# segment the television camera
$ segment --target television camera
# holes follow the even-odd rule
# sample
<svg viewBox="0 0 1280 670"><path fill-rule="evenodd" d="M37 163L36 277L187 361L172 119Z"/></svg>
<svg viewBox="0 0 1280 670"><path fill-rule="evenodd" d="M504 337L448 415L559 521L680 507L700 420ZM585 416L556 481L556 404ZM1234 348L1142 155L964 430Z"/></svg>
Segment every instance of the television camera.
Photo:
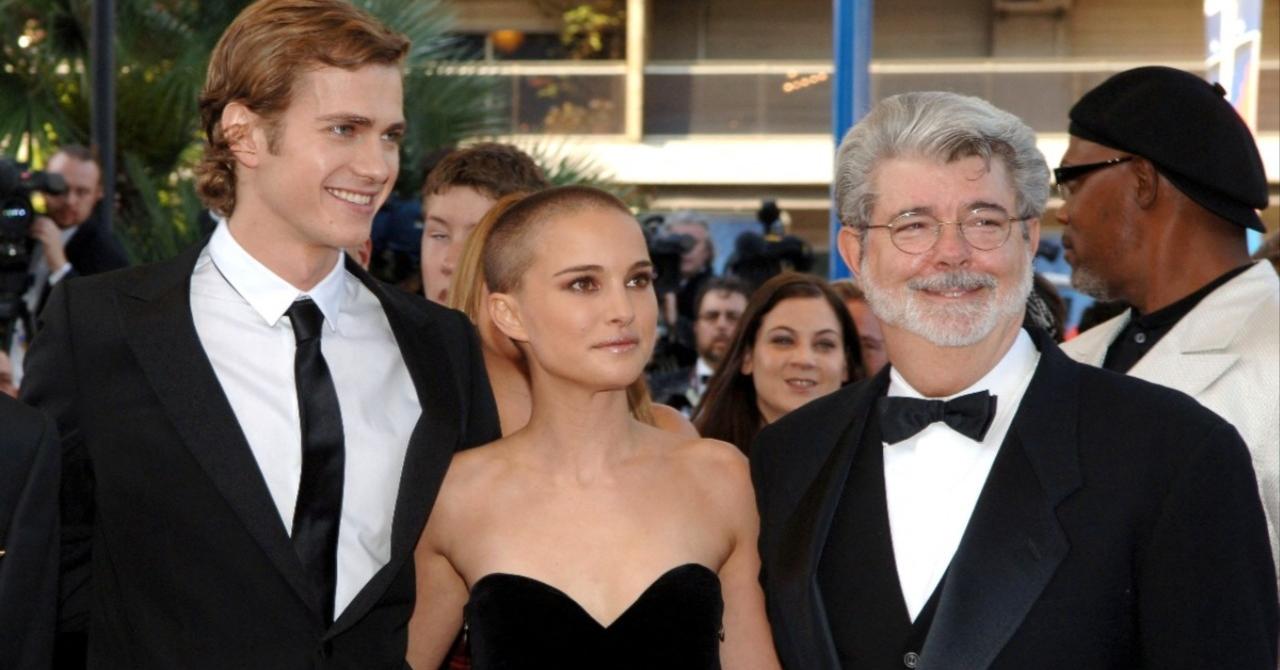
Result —
<svg viewBox="0 0 1280 670"><path fill-rule="evenodd" d="M11 160L0 157L0 351L8 351L11 345L16 321L21 316L22 298L27 286L32 243L28 234L36 214L30 198L32 191L56 195L66 192L66 184L61 175L30 170Z"/></svg>

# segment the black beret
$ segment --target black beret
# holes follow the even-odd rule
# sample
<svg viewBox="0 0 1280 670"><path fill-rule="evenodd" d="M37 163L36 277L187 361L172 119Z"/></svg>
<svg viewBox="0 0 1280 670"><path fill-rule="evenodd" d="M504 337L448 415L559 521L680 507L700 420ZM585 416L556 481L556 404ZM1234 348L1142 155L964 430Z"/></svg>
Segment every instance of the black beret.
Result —
<svg viewBox="0 0 1280 670"><path fill-rule="evenodd" d="M1146 158L1183 193L1208 210L1237 225L1260 231L1265 229L1255 210L1266 208L1269 199L1265 172L1255 139L1237 112L1225 98L1223 88L1188 72L1166 67L1148 66L1117 73L1083 96L1069 112L1069 132L1077 137Z"/></svg>

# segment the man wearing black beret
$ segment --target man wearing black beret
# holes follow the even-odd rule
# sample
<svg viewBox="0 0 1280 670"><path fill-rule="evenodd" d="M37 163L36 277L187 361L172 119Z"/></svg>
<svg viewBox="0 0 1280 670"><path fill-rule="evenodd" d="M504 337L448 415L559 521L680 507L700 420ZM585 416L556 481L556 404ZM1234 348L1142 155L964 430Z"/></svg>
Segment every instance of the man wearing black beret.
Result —
<svg viewBox="0 0 1280 670"><path fill-rule="evenodd" d="M1249 446L1268 522L1273 560L1280 560L1280 363L1280 281L1268 262L1250 262L1244 230L1264 230L1256 210L1267 207L1268 191L1262 162L1253 135L1224 96L1223 88L1184 71L1161 67L1141 67L1115 75L1085 95L1070 111L1070 144L1054 176L1064 203L1057 214L1065 229L1063 241L1074 287L1100 300L1123 300L1133 308L1066 343L1062 349L1076 359L1183 391L1233 424Z"/></svg>

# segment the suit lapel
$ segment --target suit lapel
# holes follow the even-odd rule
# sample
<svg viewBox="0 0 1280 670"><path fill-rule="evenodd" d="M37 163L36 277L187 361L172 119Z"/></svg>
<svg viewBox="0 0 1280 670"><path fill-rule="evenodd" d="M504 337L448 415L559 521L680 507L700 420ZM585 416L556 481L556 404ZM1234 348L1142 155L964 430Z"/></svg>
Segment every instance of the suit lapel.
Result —
<svg viewBox="0 0 1280 670"><path fill-rule="evenodd" d="M1128 323L1134 312L1130 309L1126 309L1119 315L1099 324L1080 334L1063 345L1063 349L1068 352L1073 358L1083 363L1097 367L1102 367L1109 347L1121 331Z"/></svg>
<svg viewBox="0 0 1280 670"><path fill-rule="evenodd" d="M347 270L360 279L379 301L388 320L415 388L421 409L421 415L411 434L400 479L392 526L391 559L370 580L337 619L325 637L331 638L354 625L382 596L406 560L410 560L459 439L463 414L457 395L449 384L458 377L453 373L438 331L421 311L400 309L387 291L394 290L378 282L348 259Z"/></svg>
<svg viewBox="0 0 1280 670"><path fill-rule="evenodd" d="M1179 390L1195 397L1229 370L1239 358L1239 353L1232 351L1231 346L1262 301L1273 298L1276 279L1272 268L1263 261L1213 291L1185 316L1129 371L1129 375Z"/></svg>
<svg viewBox="0 0 1280 670"><path fill-rule="evenodd" d="M1057 504L1081 485L1075 428L1078 406L1078 371L1047 337L1032 331L1042 357L978 501L944 583L937 613L921 655L921 670L943 668L982 669L990 666L1045 588L1070 547L1054 513Z"/></svg>
<svg viewBox="0 0 1280 670"><path fill-rule="evenodd" d="M888 369L887 365L874 379L850 389L848 420L828 434L820 436L811 447L823 451L827 457L812 459L811 483L800 497L790 520L785 523L779 544L783 549L779 565L779 598L792 620L786 625L794 637L792 647L805 656L801 668L839 668L838 657L817 579L818 566L829 535L835 512L842 494L868 418L876 400L888 386ZM794 547L795 551L784 550Z"/></svg>
<svg viewBox="0 0 1280 670"><path fill-rule="evenodd" d="M188 448L259 545L306 605L318 613L316 597L293 547L257 463L196 333L190 302L190 278L203 243L171 261L157 265L144 281L127 289L120 299L127 340L146 378Z"/></svg>

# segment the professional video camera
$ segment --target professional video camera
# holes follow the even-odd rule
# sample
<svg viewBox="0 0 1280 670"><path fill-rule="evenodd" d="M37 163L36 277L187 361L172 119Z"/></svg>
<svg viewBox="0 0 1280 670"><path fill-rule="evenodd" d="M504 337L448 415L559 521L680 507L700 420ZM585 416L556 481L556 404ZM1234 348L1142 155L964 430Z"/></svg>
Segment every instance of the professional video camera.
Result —
<svg viewBox="0 0 1280 670"><path fill-rule="evenodd" d="M664 230L665 217L658 214L645 216L642 222L651 260L654 264L654 270L656 275L655 290L659 296L679 290L681 262L683 255L692 249L696 243L695 239L688 235L670 233Z"/></svg>
<svg viewBox="0 0 1280 670"><path fill-rule="evenodd" d="M66 192L66 184L61 175L29 170L10 160L0 157L0 351L8 351L12 342L14 324L21 313L20 308L29 270L31 245L29 230L35 214L30 198L32 191L39 191L48 194L60 194Z"/></svg>
<svg viewBox="0 0 1280 670"><path fill-rule="evenodd" d="M729 273L741 278L755 289L770 278L786 270L806 272L812 268L813 254L809 245L797 236L776 234L773 229L780 219L780 211L774 200L764 200L756 218L763 225L763 234L748 232L740 234L735 241L735 250L725 266Z"/></svg>

